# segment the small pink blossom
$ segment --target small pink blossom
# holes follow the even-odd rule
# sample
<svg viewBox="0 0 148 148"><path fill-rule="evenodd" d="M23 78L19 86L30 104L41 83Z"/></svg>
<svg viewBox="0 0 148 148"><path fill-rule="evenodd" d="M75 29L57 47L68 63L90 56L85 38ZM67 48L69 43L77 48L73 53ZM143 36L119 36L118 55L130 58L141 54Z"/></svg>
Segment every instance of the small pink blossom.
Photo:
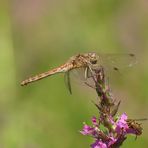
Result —
<svg viewBox="0 0 148 148"><path fill-rule="evenodd" d="M92 118L92 124L96 126L98 126L97 119L95 116L93 117Z"/></svg>
<svg viewBox="0 0 148 148"><path fill-rule="evenodd" d="M127 121L127 115L124 113L123 113L116 123L116 129L115 129L118 134L126 134L127 128L128 130L128 125L126 119Z"/></svg>
<svg viewBox="0 0 148 148"><path fill-rule="evenodd" d="M107 145L101 141L97 140L96 139L95 143L91 144L91 148L107 148Z"/></svg>
<svg viewBox="0 0 148 148"><path fill-rule="evenodd" d="M83 129L84 130L80 131L81 134L86 135L91 135L93 133L94 129L93 127L89 126L86 124L84 124Z"/></svg>

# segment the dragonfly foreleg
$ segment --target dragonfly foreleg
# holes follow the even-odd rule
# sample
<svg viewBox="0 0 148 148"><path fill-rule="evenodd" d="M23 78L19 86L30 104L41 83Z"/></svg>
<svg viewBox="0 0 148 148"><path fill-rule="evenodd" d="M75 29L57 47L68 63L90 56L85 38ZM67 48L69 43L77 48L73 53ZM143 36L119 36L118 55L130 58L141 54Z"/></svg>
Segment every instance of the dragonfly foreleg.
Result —
<svg viewBox="0 0 148 148"><path fill-rule="evenodd" d="M88 78L89 78L88 71L88 67L86 67L84 72L85 80Z"/></svg>

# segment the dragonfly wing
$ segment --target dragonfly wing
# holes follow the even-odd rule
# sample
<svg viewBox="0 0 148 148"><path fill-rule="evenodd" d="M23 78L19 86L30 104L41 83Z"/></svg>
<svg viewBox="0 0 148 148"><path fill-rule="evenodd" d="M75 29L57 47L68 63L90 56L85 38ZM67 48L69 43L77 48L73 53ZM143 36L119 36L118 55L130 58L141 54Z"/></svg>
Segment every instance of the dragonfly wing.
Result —
<svg viewBox="0 0 148 148"><path fill-rule="evenodd" d="M99 57L100 55L101 64L105 69L105 70L109 71L107 70L112 71L117 71L119 72L124 71L124 70L129 68L136 64L137 62L136 58L134 54L100 54Z"/></svg>
<svg viewBox="0 0 148 148"><path fill-rule="evenodd" d="M90 79L92 79L90 70L88 69L90 68L82 67L81 68L77 68L69 71L65 73L64 78L65 84L69 91L71 95L72 94L71 81L73 84L73 82L81 86L86 85L86 83L90 85L94 85L92 80Z"/></svg>
<svg viewBox="0 0 148 148"><path fill-rule="evenodd" d="M70 77L73 77L74 79L77 78L75 79L81 82L86 82L87 80L88 79L92 77L92 73L90 69L87 67L80 67L82 68L77 68L70 71Z"/></svg>
<svg viewBox="0 0 148 148"><path fill-rule="evenodd" d="M68 89L71 95L72 93L71 85L70 76L70 71L69 71L67 72L66 72L64 76L65 84Z"/></svg>
<svg viewBox="0 0 148 148"><path fill-rule="evenodd" d="M82 86L86 86L86 83L89 87L90 86L94 87L94 82L92 78L93 73L91 71L88 67L83 67L75 69L70 72L71 73L71 77L72 77Z"/></svg>
<svg viewBox="0 0 148 148"><path fill-rule="evenodd" d="M70 71L70 76L75 79L76 77L76 80L81 81L85 81L86 78L85 78L87 74L86 73L85 68L81 67L82 68L77 68Z"/></svg>

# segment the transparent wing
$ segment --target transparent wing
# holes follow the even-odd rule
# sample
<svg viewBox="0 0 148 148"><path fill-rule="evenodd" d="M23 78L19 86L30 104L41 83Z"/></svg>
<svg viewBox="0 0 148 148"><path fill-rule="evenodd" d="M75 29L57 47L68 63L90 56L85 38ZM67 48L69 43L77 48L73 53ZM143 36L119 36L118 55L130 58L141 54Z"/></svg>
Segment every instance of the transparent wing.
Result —
<svg viewBox="0 0 148 148"><path fill-rule="evenodd" d="M79 68L77 68L70 71L70 76L72 79L76 79L76 81L85 81L86 79L85 72L85 68L83 67Z"/></svg>
<svg viewBox="0 0 148 148"><path fill-rule="evenodd" d="M102 66L103 66L106 71L117 71L122 72L122 71L131 67L137 63L137 62L136 58L134 54L98 54L99 58L101 62L100 62Z"/></svg>
<svg viewBox="0 0 148 148"><path fill-rule="evenodd" d="M77 68L69 71L65 73L64 78L65 84L68 89L70 93L71 94L72 94L72 90L71 85L72 83L77 84L81 86L86 86L87 83L88 85L94 87L94 83L91 76L91 73L88 68L87 70L85 67L80 67L82 68Z"/></svg>

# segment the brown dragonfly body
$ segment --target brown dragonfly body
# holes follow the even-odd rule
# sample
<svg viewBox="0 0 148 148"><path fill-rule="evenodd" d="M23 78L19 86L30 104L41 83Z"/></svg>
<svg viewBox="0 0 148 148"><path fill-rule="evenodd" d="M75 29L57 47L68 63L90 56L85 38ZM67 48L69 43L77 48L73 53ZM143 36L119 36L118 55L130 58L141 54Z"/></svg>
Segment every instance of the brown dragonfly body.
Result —
<svg viewBox="0 0 148 148"><path fill-rule="evenodd" d="M46 77L53 75L57 73L65 73L73 69L84 67L83 68L87 67L85 68L89 67L89 65L95 64L97 63L98 55L95 53L86 53L84 54L79 54L70 58L66 63L58 67L43 73L37 75L29 78L21 82L22 87L23 86L26 85L35 81L37 81Z"/></svg>

